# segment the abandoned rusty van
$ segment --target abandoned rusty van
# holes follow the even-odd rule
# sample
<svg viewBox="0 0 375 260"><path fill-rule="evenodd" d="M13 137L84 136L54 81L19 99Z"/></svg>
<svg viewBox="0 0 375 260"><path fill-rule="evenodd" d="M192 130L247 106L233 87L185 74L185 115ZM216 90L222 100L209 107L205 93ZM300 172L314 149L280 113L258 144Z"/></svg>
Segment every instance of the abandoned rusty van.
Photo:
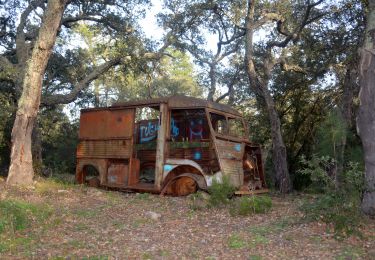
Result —
<svg viewBox="0 0 375 260"><path fill-rule="evenodd" d="M76 179L78 183L95 183L99 186L124 190L168 194L180 196L192 193L198 189L207 190L214 180L221 182L225 175L232 185L238 189L237 193L243 194L260 193L266 191L260 147L249 141L247 128L241 114L229 106L186 96L173 96L171 97L118 103L110 107L102 108L82 109L80 118L79 141L77 149L77 156Z"/></svg>

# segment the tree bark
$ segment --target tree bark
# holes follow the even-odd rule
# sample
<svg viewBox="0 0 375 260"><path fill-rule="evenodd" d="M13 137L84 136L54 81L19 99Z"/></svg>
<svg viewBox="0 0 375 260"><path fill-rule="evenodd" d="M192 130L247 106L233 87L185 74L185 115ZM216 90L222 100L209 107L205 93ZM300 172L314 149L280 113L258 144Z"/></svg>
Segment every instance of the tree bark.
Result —
<svg viewBox="0 0 375 260"><path fill-rule="evenodd" d="M59 28L62 16L67 0L49 0L43 19L42 25L39 31L38 38L35 43L31 56L27 63L24 76L22 94L18 102L18 108L12 131L12 135L11 161L7 180L7 184L12 185L31 185L34 174L32 161L31 142L31 135L39 108L42 88L42 79L56 39L56 35Z"/></svg>
<svg viewBox="0 0 375 260"><path fill-rule="evenodd" d="M268 79L262 79L257 72L253 60L253 36L255 27L254 18L254 1L248 0L248 11L246 19L246 30L245 41L246 49L245 60L248 77L250 82L250 86L255 93L263 99L266 105L271 127L272 147L272 152L273 166L275 173L276 185L281 193L286 193L290 191L292 187L287 164L287 157L286 148L282 138L279 115L278 115L273 98L268 88ZM267 75L271 74L269 70L266 74Z"/></svg>
<svg viewBox="0 0 375 260"><path fill-rule="evenodd" d="M345 76L343 84L343 93L341 101L341 114L345 127L345 132L340 140L338 140L337 151L337 166L336 164L337 169L335 177L335 185L336 189L340 189L342 183L344 168L345 158L345 154L347 143L347 136L352 126L353 103L354 91L355 91L357 74L353 64L348 65Z"/></svg>
<svg viewBox="0 0 375 260"><path fill-rule="evenodd" d="M365 187L361 207L363 212L368 215L375 216L375 104L374 99L375 101L375 0L369 0L366 29L366 33L363 46L361 50L361 55L359 67L360 81L360 92L359 96L360 102L359 111L357 121L357 129L362 141L365 165Z"/></svg>

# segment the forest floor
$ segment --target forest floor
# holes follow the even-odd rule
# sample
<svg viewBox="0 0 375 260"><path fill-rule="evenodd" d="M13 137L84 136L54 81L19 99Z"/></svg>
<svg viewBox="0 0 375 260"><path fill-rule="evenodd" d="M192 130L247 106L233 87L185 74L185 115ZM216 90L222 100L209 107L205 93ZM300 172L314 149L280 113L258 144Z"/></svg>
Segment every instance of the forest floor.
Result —
<svg viewBox="0 0 375 260"><path fill-rule="evenodd" d="M3 234L0 227L0 259L375 259L375 221L367 220L361 229L362 237L353 236L339 240L335 239L332 233L328 232L327 226L319 222L307 222L302 220L302 214L298 209L302 202L312 195L296 194L283 197L271 195L273 205L271 211L265 214L256 214L249 216L232 216L227 207L193 210L191 206L191 197L164 197L148 194L124 193L72 185L67 185L49 181L41 181L36 184L34 189L10 189L5 187L4 181L0 179L0 201L21 201L22 205L34 205L30 209L29 223L19 230L3 228Z"/></svg>

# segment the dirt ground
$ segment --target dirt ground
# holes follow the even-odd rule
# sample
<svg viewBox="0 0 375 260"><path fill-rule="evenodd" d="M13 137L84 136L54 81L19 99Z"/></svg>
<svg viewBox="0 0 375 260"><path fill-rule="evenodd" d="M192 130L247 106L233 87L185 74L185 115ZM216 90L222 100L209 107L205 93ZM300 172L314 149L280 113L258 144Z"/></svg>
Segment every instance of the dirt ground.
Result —
<svg viewBox="0 0 375 260"><path fill-rule="evenodd" d="M5 188L4 183L0 183L0 199L15 199L43 205L49 208L52 213L42 224L32 223L29 228L14 233L13 238L1 238L24 242L16 243L0 254L0 259L255 259L375 259L375 221L366 220L366 227L362 229L363 238L351 237L341 240L335 240L324 224L316 222L310 223L301 220L302 216L298 209L305 195L291 195L284 197L272 196L273 207L269 213L244 217L232 216L227 208L216 209L192 210L190 197L162 197L157 195L115 192L77 186L39 185L34 189L12 190Z"/></svg>

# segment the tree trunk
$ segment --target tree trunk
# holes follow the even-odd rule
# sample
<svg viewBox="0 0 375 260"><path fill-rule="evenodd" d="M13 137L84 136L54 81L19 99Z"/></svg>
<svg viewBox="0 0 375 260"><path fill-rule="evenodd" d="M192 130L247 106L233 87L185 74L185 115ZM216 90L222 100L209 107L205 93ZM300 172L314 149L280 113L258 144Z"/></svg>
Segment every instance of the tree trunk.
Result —
<svg viewBox="0 0 375 260"><path fill-rule="evenodd" d="M214 97L216 90L216 62L212 62L210 65L209 78L210 76L210 87L209 92L207 98L208 101L214 101Z"/></svg>
<svg viewBox="0 0 375 260"><path fill-rule="evenodd" d="M335 185L336 189L340 189L342 183L344 168L345 158L345 154L347 143L347 136L352 127L353 102L354 92L356 84L355 82L357 77L355 67L354 69L353 64L350 64L346 71L346 72L343 84L343 95L341 101L341 114L345 127L345 132L340 140L338 140L337 149L337 163L336 167L337 169L335 177Z"/></svg>
<svg viewBox="0 0 375 260"><path fill-rule="evenodd" d="M272 157L276 180L276 185L281 193L286 193L291 191L291 183L287 165L287 156L285 144L284 144L281 132L279 116L276 109L274 101L268 88L268 79L261 79L255 68L253 60L253 38L254 30L253 26L254 22L254 1L248 0L248 11L246 19L246 43L245 41L246 49L245 60L248 77L250 82L250 86L257 96L263 97L266 106L271 127L272 147ZM269 71L265 74L270 74Z"/></svg>
<svg viewBox="0 0 375 260"><path fill-rule="evenodd" d="M40 127L37 119L36 119L31 138L32 138L31 145L32 143L32 152L33 168L37 175L42 175L43 166L42 147L42 143Z"/></svg>
<svg viewBox="0 0 375 260"><path fill-rule="evenodd" d="M272 147L272 156L274 171L275 171L276 185L281 193L287 193L291 191L291 182L288 170L287 161L287 156L286 149L281 132L280 121L274 102L271 95L268 90L268 89L263 88L264 95L263 95L266 104L270 122L271 127Z"/></svg>
<svg viewBox="0 0 375 260"><path fill-rule="evenodd" d="M34 173L32 163L31 140L31 135L39 108L41 95L43 76L53 47L55 43L57 31L60 25L61 19L67 0L49 0L45 13L43 17L43 22L39 32L38 38L35 43L31 56L27 64L24 77L22 94L18 103L18 108L15 121L13 126L12 135L11 161L7 180L7 184L14 185L20 184L23 185L31 185Z"/></svg>
<svg viewBox="0 0 375 260"><path fill-rule="evenodd" d="M361 57L359 66L360 82L360 92L359 96L360 102L359 111L357 121L357 129L362 141L365 165L365 190L363 196L361 208L365 214L375 216L375 101L375 38L375 0L370 0L367 18L366 33L363 46L361 50Z"/></svg>

